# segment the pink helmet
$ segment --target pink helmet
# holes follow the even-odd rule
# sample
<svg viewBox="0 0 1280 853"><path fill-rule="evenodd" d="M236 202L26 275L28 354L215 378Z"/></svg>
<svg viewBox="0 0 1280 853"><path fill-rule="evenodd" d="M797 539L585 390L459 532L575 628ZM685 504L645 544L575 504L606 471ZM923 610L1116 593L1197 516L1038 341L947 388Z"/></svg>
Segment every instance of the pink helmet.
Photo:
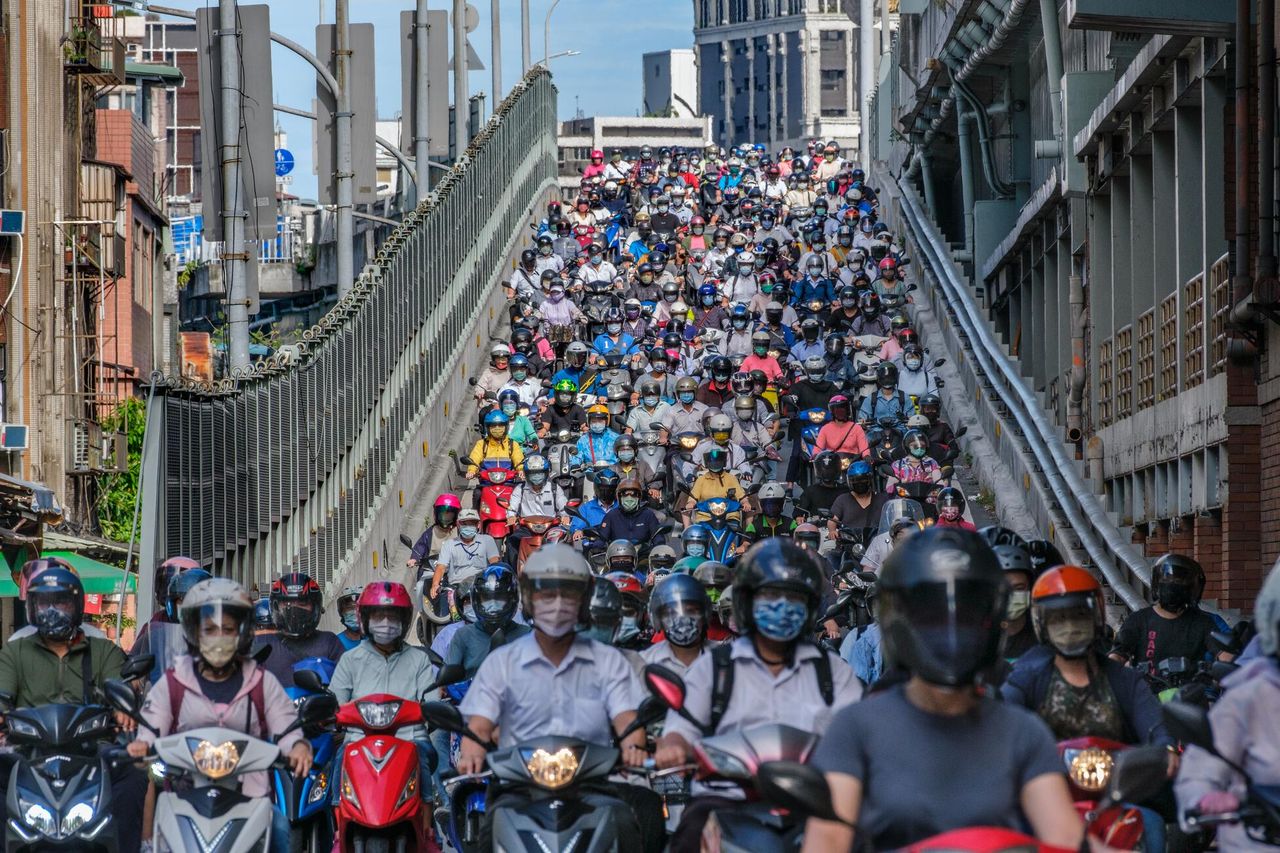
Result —
<svg viewBox="0 0 1280 853"><path fill-rule="evenodd" d="M443 507L458 510L461 508L461 501L457 495L450 493L443 493L436 500L434 506L437 510Z"/></svg>
<svg viewBox="0 0 1280 853"><path fill-rule="evenodd" d="M369 610L380 608L394 608L402 611L402 622L406 633L413 616L413 604L408 592L403 584L386 581L375 581L365 586L357 600L357 614L364 633L368 634Z"/></svg>

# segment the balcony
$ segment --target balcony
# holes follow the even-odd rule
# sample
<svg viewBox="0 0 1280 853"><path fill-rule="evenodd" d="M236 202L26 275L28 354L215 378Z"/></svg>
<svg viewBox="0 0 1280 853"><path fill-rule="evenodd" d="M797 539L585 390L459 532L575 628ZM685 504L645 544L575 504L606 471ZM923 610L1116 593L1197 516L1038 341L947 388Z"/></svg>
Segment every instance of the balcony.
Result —
<svg viewBox="0 0 1280 853"><path fill-rule="evenodd" d="M65 68L69 74L74 74L84 82L99 86L122 85L125 81L125 45L120 39L104 36L95 18L74 18L63 44Z"/></svg>

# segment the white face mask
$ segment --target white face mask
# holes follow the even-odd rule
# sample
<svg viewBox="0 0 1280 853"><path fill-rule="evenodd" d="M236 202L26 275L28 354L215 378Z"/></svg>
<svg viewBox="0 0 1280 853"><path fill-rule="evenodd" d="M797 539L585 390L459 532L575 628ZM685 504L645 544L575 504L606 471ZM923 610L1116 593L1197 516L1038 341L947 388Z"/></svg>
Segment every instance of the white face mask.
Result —
<svg viewBox="0 0 1280 853"><path fill-rule="evenodd" d="M1030 590L1015 590L1010 592L1008 602L1006 608L1006 619L1011 621L1016 620L1023 616L1028 610L1030 602Z"/></svg>
<svg viewBox="0 0 1280 853"><path fill-rule="evenodd" d="M369 626L369 634L378 645L392 645L400 639L404 629L400 621L386 616L386 618L370 619Z"/></svg>
<svg viewBox="0 0 1280 853"><path fill-rule="evenodd" d="M573 631L578 621L579 602L575 599L561 596L550 600L536 600L532 602L533 624L538 630L550 637L555 638L563 637Z"/></svg>
<svg viewBox="0 0 1280 853"><path fill-rule="evenodd" d="M228 664L236 654L238 645L238 638L233 636L219 636L217 637L201 637L199 643L199 649L201 657L208 665L216 669L220 669Z"/></svg>

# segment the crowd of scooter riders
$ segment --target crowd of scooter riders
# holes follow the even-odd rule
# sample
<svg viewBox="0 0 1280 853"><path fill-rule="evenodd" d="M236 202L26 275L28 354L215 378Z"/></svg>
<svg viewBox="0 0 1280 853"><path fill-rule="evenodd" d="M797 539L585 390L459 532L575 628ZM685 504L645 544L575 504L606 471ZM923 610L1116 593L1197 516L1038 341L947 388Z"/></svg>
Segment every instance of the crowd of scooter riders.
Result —
<svg viewBox="0 0 1280 853"><path fill-rule="evenodd" d="M911 267L866 176L835 144L815 140L802 152L748 147L593 152L576 193L548 206L509 277L510 321L474 384L476 441L451 461L453 488L438 495L420 537L405 537L413 585L383 579L330 591L304 572L283 572L260 596L182 556L155 568L156 611L128 654L85 620L85 591L73 567L53 557L29 561L14 573L28 623L0 649L5 850L573 851L970 850L1266 850L1280 843L1280 569L1268 576L1250 618L1231 625L1201 606L1206 574L1189 556L1165 555L1152 565L1151 605L1111 624L1116 608L1091 570L1066 564L1054 545L995 525L977 529L953 468L964 431L947 425L934 358L918 336ZM327 601L341 630L320 628Z"/></svg>

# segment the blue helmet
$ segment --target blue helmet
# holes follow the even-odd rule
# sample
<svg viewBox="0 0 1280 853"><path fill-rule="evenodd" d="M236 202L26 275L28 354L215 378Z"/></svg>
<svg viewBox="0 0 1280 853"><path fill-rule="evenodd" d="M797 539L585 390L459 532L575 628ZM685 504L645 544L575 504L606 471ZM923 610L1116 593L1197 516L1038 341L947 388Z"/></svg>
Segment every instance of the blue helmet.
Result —
<svg viewBox="0 0 1280 853"><path fill-rule="evenodd" d="M510 357L508 364L509 369L513 370L518 367L523 367L527 369L529 365L529 360L525 354L517 352Z"/></svg>
<svg viewBox="0 0 1280 853"><path fill-rule="evenodd" d="M707 526L700 523L695 523L685 528L681 534L681 541L686 556L704 557L710 540L710 531ZM694 546L694 550L690 551L690 546Z"/></svg>
<svg viewBox="0 0 1280 853"><path fill-rule="evenodd" d="M856 481L859 485L870 486L873 481L873 470L869 463L864 460L859 459L850 464L846 472L846 481L850 488L854 488Z"/></svg>
<svg viewBox="0 0 1280 853"><path fill-rule="evenodd" d="M500 411L504 403L510 400L515 402L518 407L519 403L519 396L518 392L511 388L507 388L500 391L497 397L498 409L494 411ZM488 421L486 417L486 425Z"/></svg>
<svg viewBox="0 0 1280 853"><path fill-rule="evenodd" d="M212 578L211 574L205 570L198 569L189 569L173 577L169 582L165 598L165 612L170 621L176 623L178 622L178 608L188 591L200 582Z"/></svg>
<svg viewBox="0 0 1280 853"><path fill-rule="evenodd" d="M271 610L270 602L268 598L261 598L254 604L254 623L255 629L261 630L274 628L274 621Z"/></svg>
<svg viewBox="0 0 1280 853"><path fill-rule="evenodd" d="M518 583L516 573L509 564L500 562L487 566L474 580L472 586L472 599L476 623L485 632L491 634L508 623L514 614L519 602Z"/></svg>
<svg viewBox="0 0 1280 853"><path fill-rule="evenodd" d="M747 306L741 303L736 303L731 307L730 316L730 320L750 317Z"/></svg>
<svg viewBox="0 0 1280 853"><path fill-rule="evenodd" d="M698 289L698 293L699 297L710 296L714 298L717 294L717 290L715 285L710 283L703 283Z"/></svg>
<svg viewBox="0 0 1280 853"><path fill-rule="evenodd" d="M505 426L509 425L510 419L503 412L498 409L494 409L486 414L483 422L485 427L501 426Z"/></svg>

